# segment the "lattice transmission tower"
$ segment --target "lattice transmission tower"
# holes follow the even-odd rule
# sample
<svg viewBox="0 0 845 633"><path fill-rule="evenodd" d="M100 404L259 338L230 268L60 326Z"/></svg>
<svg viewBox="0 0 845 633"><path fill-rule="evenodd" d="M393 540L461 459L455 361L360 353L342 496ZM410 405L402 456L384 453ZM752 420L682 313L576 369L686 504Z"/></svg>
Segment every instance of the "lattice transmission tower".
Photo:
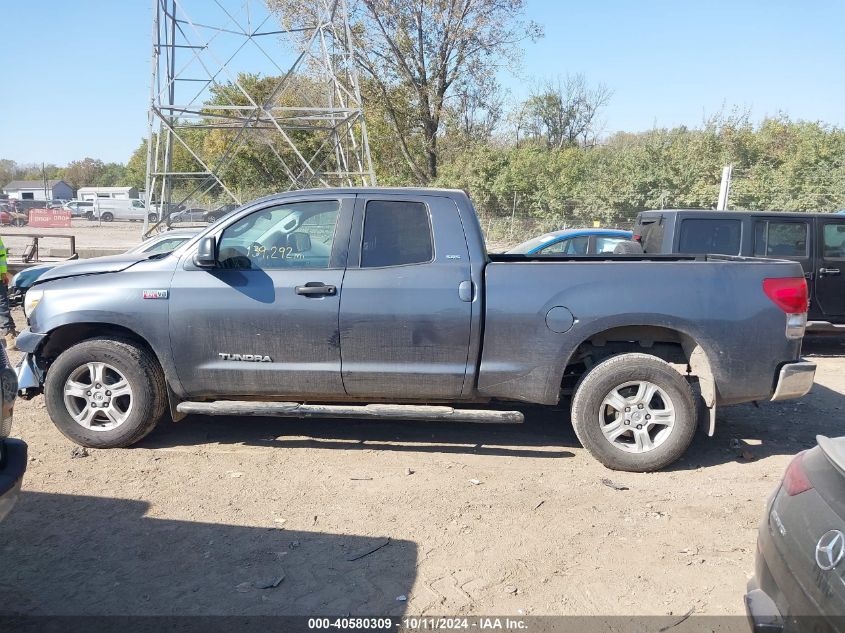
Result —
<svg viewBox="0 0 845 633"><path fill-rule="evenodd" d="M375 185L364 117L346 0L314 0L310 25L297 16L296 28L280 26L290 22L258 0L153 0L152 59L146 180L147 218L158 215L157 229L170 224L168 216L182 205L209 208L227 203L240 204L258 196L280 190L327 186ZM249 171L248 185L244 185L244 171ZM145 219L144 234L151 232Z"/></svg>

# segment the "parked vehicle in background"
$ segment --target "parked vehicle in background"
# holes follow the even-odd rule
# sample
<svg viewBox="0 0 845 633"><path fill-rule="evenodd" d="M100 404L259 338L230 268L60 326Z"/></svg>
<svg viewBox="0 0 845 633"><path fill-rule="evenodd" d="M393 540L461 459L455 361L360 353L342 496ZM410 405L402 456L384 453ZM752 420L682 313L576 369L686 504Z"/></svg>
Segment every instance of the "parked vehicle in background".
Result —
<svg viewBox="0 0 845 633"><path fill-rule="evenodd" d="M156 203L150 204L150 209L158 215L159 217L163 217L162 208L165 207L172 214L185 210L185 205L171 202L166 205Z"/></svg>
<svg viewBox="0 0 845 633"><path fill-rule="evenodd" d="M34 208L42 209L45 208L51 208L47 205L51 204L51 201L39 200L27 200L11 199L6 202L12 205L14 211L22 214L28 217L29 211Z"/></svg>
<svg viewBox="0 0 845 633"><path fill-rule="evenodd" d="M22 481L27 465L27 444L21 440L10 437L13 415L14 402L17 390L17 379L14 371L11 367L5 350L0 349L0 522L6 517L16 502L20 492Z"/></svg>
<svg viewBox="0 0 845 633"><path fill-rule="evenodd" d="M206 222L206 215L209 211L203 208L190 208L182 211L175 212L170 215L170 222L174 224L179 223L201 223Z"/></svg>
<svg viewBox="0 0 845 633"><path fill-rule="evenodd" d="M7 203L0 203L0 225L15 226L23 226L27 224L28 219L27 215L13 211L12 206Z"/></svg>
<svg viewBox="0 0 845 633"><path fill-rule="evenodd" d="M239 207L239 205L233 204L224 204L213 210L209 210L202 208L191 208L171 214L170 219L170 223L212 223Z"/></svg>
<svg viewBox="0 0 845 633"><path fill-rule="evenodd" d="M634 228L634 239L640 241L645 253L674 253L739 255L787 260L800 264L807 282L810 300L807 330L815 333L832 332L845 332L845 217L837 214L688 210L642 211L637 217Z"/></svg>
<svg viewBox="0 0 845 633"><path fill-rule="evenodd" d="M140 244L130 249L125 253L141 253L154 254L171 252L180 246L199 232L200 228L186 228L160 233L144 241ZM8 290L9 304L14 307L22 304L26 292L39 277L48 271L65 263L44 263L26 268L14 275ZM86 261L91 261L97 258L91 258Z"/></svg>
<svg viewBox="0 0 845 633"><path fill-rule="evenodd" d="M153 212L147 213L144 201L137 199L95 199L93 208L88 217L91 220L99 220L104 222L119 221L143 221L147 215L150 222L156 222L159 216L157 212Z"/></svg>
<svg viewBox="0 0 845 633"><path fill-rule="evenodd" d="M216 221L220 218L237 209L242 206L234 203L227 203L221 205L207 213L205 220L209 223L212 223Z"/></svg>
<svg viewBox="0 0 845 633"><path fill-rule="evenodd" d="M631 240L633 232L624 230L592 228L593 229L568 229L550 232L526 241L510 249L505 253L512 254L541 255L579 255L608 254L613 253L619 243Z"/></svg>
<svg viewBox="0 0 845 633"><path fill-rule="evenodd" d="M64 204L64 208L68 209L71 213L71 217L86 217L93 211L94 205L94 201L85 201L73 200Z"/></svg>
<svg viewBox="0 0 845 633"><path fill-rule="evenodd" d="M841 575L845 567L845 437L832 438L817 436L817 446L796 456L788 467L781 483L770 498L758 534L755 575L749 582L745 602L747 612L755 631L840 631L845 610L845 584Z"/></svg>
<svg viewBox="0 0 845 633"><path fill-rule="evenodd" d="M497 400L557 405L563 393L572 393L571 421L582 444L607 467L633 471L658 470L681 457L696 434L700 408L691 384L697 381L714 430L716 404L801 397L812 385L816 365L799 358L806 314L806 286L798 263L719 256L565 256L487 255L476 212L465 193L452 190L351 188L297 191L263 198L214 223L168 256L138 253L70 263L47 272L26 293L24 308L29 325L15 343L25 354L18 370L21 393L28 398L43 391L51 418L61 432L79 444L103 448L131 445L150 432L169 407L174 420L193 414L359 417L522 422L522 411L475 408Z"/></svg>

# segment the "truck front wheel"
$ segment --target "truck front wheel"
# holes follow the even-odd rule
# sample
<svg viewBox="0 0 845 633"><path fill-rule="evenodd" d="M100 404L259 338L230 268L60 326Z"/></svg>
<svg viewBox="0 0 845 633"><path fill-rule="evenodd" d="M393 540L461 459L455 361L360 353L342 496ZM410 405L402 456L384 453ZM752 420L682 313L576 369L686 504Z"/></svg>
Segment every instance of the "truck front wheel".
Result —
<svg viewBox="0 0 845 633"><path fill-rule="evenodd" d="M166 387L163 373L156 360L150 352L132 342L107 338L98 338L80 342L59 355L48 371L45 383L45 396L48 413L59 431L79 445L96 448L128 447L146 436L163 416L166 408Z"/></svg>
<svg viewBox="0 0 845 633"><path fill-rule="evenodd" d="M694 437L698 421L698 413L692 389L683 376L664 361L654 356L638 353L629 353L612 357L598 364L583 376L572 400L571 417L576 434L584 447L607 468L635 472L646 472L658 470L674 462L682 456Z"/></svg>

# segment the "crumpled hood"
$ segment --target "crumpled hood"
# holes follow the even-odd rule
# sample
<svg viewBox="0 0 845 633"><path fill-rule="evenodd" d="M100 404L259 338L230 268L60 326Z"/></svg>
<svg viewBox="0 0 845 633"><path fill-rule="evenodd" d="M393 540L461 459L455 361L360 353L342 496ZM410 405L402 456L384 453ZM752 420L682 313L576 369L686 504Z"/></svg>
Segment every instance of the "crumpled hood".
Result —
<svg viewBox="0 0 845 633"><path fill-rule="evenodd" d="M56 266L43 274L34 283L39 284L50 280L82 275L118 272L126 269L139 262L150 258L150 253L131 253L70 261Z"/></svg>

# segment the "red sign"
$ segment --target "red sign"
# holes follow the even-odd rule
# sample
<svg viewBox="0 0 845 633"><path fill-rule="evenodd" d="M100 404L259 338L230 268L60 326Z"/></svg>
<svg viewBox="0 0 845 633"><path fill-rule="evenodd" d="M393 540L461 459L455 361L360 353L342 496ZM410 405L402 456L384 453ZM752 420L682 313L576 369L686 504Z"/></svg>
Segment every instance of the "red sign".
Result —
<svg viewBox="0 0 845 633"><path fill-rule="evenodd" d="M29 226L43 228L71 228L71 211L64 209L38 209L34 208L29 210Z"/></svg>

